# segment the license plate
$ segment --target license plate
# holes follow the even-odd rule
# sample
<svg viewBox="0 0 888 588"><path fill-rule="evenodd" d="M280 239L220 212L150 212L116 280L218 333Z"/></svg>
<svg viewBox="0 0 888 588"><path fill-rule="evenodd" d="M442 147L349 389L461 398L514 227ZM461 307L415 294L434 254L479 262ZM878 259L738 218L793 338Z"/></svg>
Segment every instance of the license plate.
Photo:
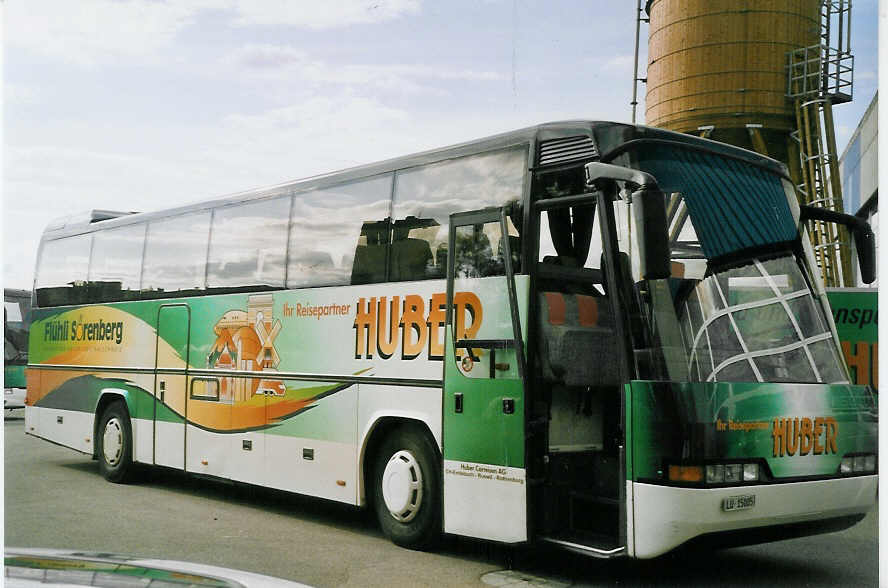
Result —
<svg viewBox="0 0 888 588"><path fill-rule="evenodd" d="M735 511L749 509L755 507L755 495L742 495L740 496L734 496L723 498L722 507L722 511Z"/></svg>

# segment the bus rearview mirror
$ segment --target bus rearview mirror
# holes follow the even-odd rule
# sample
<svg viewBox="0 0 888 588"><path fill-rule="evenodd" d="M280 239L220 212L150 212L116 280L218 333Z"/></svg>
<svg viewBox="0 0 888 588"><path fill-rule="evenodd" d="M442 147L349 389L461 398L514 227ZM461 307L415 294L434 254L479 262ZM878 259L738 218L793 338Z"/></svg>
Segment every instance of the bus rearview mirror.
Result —
<svg viewBox="0 0 888 588"><path fill-rule="evenodd" d="M642 188L632 194L632 206L636 224L639 228L638 243L641 255L641 264L640 273L643 278L649 280L670 278L671 272L671 266L665 197L659 189Z"/></svg>
<svg viewBox="0 0 888 588"><path fill-rule="evenodd" d="M633 190L632 201L635 220L639 229L638 238L641 255L640 275L645 279L665 279L671 276L671 267L665 197L659 188L655 177L642 171L611 164L593 162L585 165L586 182L589 187L601 188L603 181L623 181L628 189Z"/></svg>
<svg viewBox="0 0 888 588"><path fill-rule="evenodd" d="M859 217L822 208L803 204L800 208L800 217L802 221L815 220L845 225L851 233L856 247L860 272L860 278L863 283L870 284L876 280L876 265L875 236L869 223L865 220Z"/></svg>
<svg viewBox="0 0 888 588"><path fill-rule="evenodd" d="M866 284L872 284L876 279L876 251L875 236L868 222L864 221L865 227L857 230L852 230L853 238L856 246L860 271L861 280Z"/></svg>

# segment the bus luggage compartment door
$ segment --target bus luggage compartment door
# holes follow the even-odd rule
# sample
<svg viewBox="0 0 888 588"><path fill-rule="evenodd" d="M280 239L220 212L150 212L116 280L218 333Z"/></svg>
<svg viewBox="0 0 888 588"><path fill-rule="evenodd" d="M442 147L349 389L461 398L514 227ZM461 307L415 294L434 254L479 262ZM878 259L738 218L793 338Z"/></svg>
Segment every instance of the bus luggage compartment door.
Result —
<svg viewBox="0 0 888 588"><path fill-rule="evenodd" d="M186 371L188 363L188 357L190 322L190 309L186 304L162 305L158 313L156 347L156 356L154 428L154 464L180 469L184 469L185 459L186 387Z"/></svg>
<svg viewBox="0 0 888 588"><path fill-rule="evenodd" d="M527 541L525 455L523 366L517 364L523 357L519 309L526 309L528 296L527 276L513 277L508 242L514 231L501 210L451 215L448 279L448 320L445 338L443 436L443 478L444 532L510 543Z"/></svg>

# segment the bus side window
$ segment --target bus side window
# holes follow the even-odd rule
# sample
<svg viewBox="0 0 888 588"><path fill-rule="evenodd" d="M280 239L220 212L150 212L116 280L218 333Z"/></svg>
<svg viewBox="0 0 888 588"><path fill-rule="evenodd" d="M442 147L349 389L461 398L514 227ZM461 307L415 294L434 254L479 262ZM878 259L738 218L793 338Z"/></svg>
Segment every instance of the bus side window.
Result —
<svg viewBox="0 0 888 588"><path fill-rule="evenodd" d="M392 173L294 194L288 248L287 287L292 288L372 283L385 281L386 250L388 243L388 223L391 201Z"/></svg>
<svg viewBox="0 0 888 588"><path fill-rule="evenodd" d="M146 223L141 223L113 229L95 232L89 270L88 298L90 302L101 302L139 299L141 270L146 230Z"/></svg>
<svg viewBox="0 0 888 588"><path fill-rule="evenodd" d="M436 277L441 277L434 265L435 261L429 240L434 239L440 227L439 223L433 219L423 219L412 216L394 222L391 247L390 281L406 281L421 280L433 276L428 274L434 273Z"/></svg>
<svg viewBox="0 0 888 588"><path fill-rule="evenodd" d="M521 199L526 171L526 144L499 150L430 164L397 172L393 205L394 229L390 267L390 280L398 281L445 278L446 274L450 213L508 205ZM518 251L518 232L511 225L509 231L514 238L510 243ZM493 246L492 254L500 253L498 240ZM516 252L512 258L517 261Z"/></svg>
<svg viewBox="0 0 888 588"><path fill-rule="evenodd" d="M216 378L209 378L201 377L191 379L190 394L191 399L216 402L220 402L220 391L219 380Z"/></svg>
<svg viewBox="0 0 888 588"><path fill-rule="evenodd" d="M90 254L92 243L92 234L85 234L44 242L40 256L36 279L37 300L38 306L57 306L82 303L86 302L86 287Z"/></svg>
<svg viewBox="0 0 888 588"><path fill-rule="evenodd" d="M206 285L206 260L210 223L210 212L201 212L192 214L149 222L145 251L142 284L142 298L162 298L174 294L184 295L204 290Z"/></svg>
<svg viewBox="0 0 888 588"><path fill-rule="evenodd" d="M280 288L284 286L285 266L290 198L284 197L217 209L213 215L207 274L207 288L214 289L263 286Z"/></svg>
<svg viewBox="0 0 888 588"><path fill-rule="evenodd" d="M543 211L540 217L539 237L538 272L540 283L540 288L545 291L557 291L598 296L605 295L602 262L602 244L600 232L600 220L596 214L594 204L569 208Z"/></svg>
<svg viewBox="0 0 888 588"><path fill-rule="evenodd" d="M504 275L505 271L501 228L498 221L484 224L460 226L456 227L455 248L455 277L460 278L472 278Z"/></svg>
<svg viewBox="0 0 888 588"><path fill-rule="evenodd" d="M385 281L386 259L388 248L389 219L379 221L363 223L355 251L351 277L351 284L359 284L376 283Z"/></svg>

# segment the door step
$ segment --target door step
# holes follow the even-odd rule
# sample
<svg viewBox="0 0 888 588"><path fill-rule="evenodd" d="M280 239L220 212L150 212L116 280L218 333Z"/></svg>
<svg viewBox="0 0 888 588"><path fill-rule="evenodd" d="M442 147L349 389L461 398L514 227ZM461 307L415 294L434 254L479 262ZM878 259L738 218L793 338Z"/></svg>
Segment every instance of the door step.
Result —
<svg viewBox="0 0 888 588"><path fill-rule="evenodd" d="M569 498L602 505L613 506L619 506L620 502L619 499L600 495L596 493L577 491L570 491Z"/></svg>
<svg viewBox="0 0 888 588"><path fill-rule="evenodd" d="M592 533L577 531L570 531L551 536L541 537L540 540L575 553L598 558L611 558L623 556L627 553L625 546L618 544L613 537Z"/></svg>

